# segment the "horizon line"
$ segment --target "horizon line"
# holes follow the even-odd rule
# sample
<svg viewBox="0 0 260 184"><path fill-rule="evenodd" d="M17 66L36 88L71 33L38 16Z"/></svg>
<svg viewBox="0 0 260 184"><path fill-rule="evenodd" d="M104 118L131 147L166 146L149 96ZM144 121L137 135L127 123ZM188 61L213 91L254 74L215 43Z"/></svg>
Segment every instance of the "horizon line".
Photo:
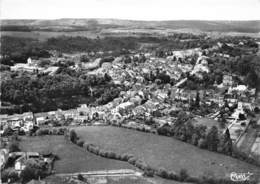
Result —
<svg viewBox="0 0 260 184"><path fill-rule="evenodd" d="M134 21L143 21L147 22L151 21L155 22L166 21L260 21L260 19L245 19L247 20L241 19L170 19L152 20L136 19L118 18L71 18L67 17L61 18L1 18L0 16L0 22L4 20L54 20L71 19L79 19L77 20L84 19L96 19L117 20Z"/></svg>

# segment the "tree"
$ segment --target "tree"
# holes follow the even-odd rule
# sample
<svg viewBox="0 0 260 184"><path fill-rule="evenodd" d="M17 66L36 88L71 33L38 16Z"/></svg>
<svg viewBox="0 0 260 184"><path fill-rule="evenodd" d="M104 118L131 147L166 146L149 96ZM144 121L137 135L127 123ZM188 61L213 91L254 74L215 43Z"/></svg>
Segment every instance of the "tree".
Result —
<svg viewBox="0 0 260 184"><path fill-rule="evenodd" d="M9 152L16 152L20 151L19 145L17 141L13 141L12 143L11 141L8 147L9 149Z"/></svg>
<svg viewBox="0 0 260 184"><path fill-rule="evenodd" d="M74 143L76 143L76 142L78 138L76 133L75 130L71 130L70 133L69 138L70 136L70 141Z"/></svg>
<svg viewBox="0 0 260 184"><path fill-rule="evenodd" d="M23 183L25 183L31 180L32 179L38 179L40 177L44 177L46 173L46 169L45 164L44 162L40 162L38 163L34 160L28 159L30 160L27 160L25 165L26 165L25 169L23 170L22 171L20 176L22 180Z"/></svg>
<svg viewBox="0 0 260 184"><path fill-rule="evenodd" d="M198 145L198 141L199 137L197 133L193 133L192 136L191 140L191 144L196 145L194 146Z"/></svg>
<svg viewBox="0 0 260 184"><path fill-rule="evenodd" d="M255 88L257 87L258 81L259 79L257 74L254 69L251 69L248 74L247 74L245 79L245 83L249 84L250 87Z"/></svg>
<svg viewBox="0 0 260 184"><path fill-rule="evenodd" d="M181 181L186 181L187 180L189 176L187 170L185 169L181 169L179 174L180 180Z"/></svg>
<svg viewBox="0 0 260 184"><path fill-rule="evenodd" d="M204 138L200 138L198 142L198 146L201 148L206 148L207 147L207 143L205 139Z"/></svg>
<svg viewBox="0 0 260 184"><path fill-rule="evenodd" d="M215 126L213 126L209 131L206 137L207 147L209 150L213 151L217 151L217 147L219 142L218 133L218 128Z"/></svg>
<svg viewBox="0 0 260 184"><path fill-rule="evenodd" d="M232 152L232 146L233 148L232 143L232 138L231 140L229 129L227 128L224 135L224 150L223 148L224 153L229 154L233 153Z"/></svg>
<svg viewBox="0 0 260 184"><path fill-rule="evenodd" d="M196 107L199 107L200 105L200 95L198 91L197 90L195 103Z"/></svg>
<svg viewBox="0 0 260 184"><path fill-rule="evenodd" d="M40 67L44 67L48 65L50 65L51 61L47 59L43 59L41 60L40 60L38 64Z"/></svg>
<svg viewBox="0 0 260 184"><path fill-rule="evenodd" d="M81 55L80 58L80 62L84 62L85 63L89 62L89 59L87 55Z"/></svg>
<svg viewBox="0 0 260 184"><path fill-rule="evenodd" d="M194 127L192 123L190 122L192 121L187 121L185 124L185 130L186 128L185 133L185 140L188 142L192 142L192 138L194 130Z"/></svg>
<svg viewBox="0 0 260 184"><path fill-rule="evenodd" d="M245 120L246 118L244 114L239 113L239 119L241 120Z"/></svg>

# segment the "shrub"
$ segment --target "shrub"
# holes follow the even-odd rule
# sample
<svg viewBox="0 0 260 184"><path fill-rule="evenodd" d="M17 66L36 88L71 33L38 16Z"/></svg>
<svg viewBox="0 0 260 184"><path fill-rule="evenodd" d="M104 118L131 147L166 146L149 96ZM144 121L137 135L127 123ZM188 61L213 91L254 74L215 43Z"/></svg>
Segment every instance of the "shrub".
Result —
<svg viewBox="0 0 260 184"><path fill-rule="evenodd" d="M78 140L77 141L77 145L81 147L83 147L84 143L84 140L80 139Z"/></svg>
<svg viewBox="0 0 260 184"><path fill-rule="evenodd" d="M78 138L76 133L75 130L72 129L69 134L70 140L71 142L76 143L76 142Z"/></svg>
<svg viewBox="0 0 260 184"><path fill-rule="evenodd" d="M143 161L138 159L135 164L136 167L144 171L148 168L151 168Z"/></svg>
<svg viewBox="0 0 260 184"><path fill-rule="evenodd" d="M83 145L83 148L86 150L88 150L89 143L85 142Z"/></svg>
<svg viewBox="0 0 260 184"><path fill-rule="evenodd" d="M168 175L168 179L175 180L179 180L179 177L178 176L175 172L171 171L173 172L169 172Z"/></svg>
<svg viewBox="0 0 260 184"><path fill-rule="evenodd" d="M106 155L106 151L102 149L99 151L99 155L103 157L107 156Z"/></svg>
<svg viewBox="0 0 260 184"><path fill-rule="evenodd" d="M7 170L3 170L2 172L1 170L1 178L2 182L7 182L7 181L9 177L9 172Z"/></svg>
<svg viewBox="0 0 260 184"><path fill-rule="evenodd" d="M26 166L24 170L23 169L20 176L21 178L23 183L31 180L32 179L38 179L40 177L44 177L46 175L45 171L46 167L45 169L45 164L42 162L39 163L32 159L30 159L26 161Z"/></svg>
<svg viewBox="0 0 260 184"><path fill-rule="evenodd" d="M114 152L110 151L108 155L109 158L114 159L116 158L116 154Z"/></svg>
<svg viewBox="0 0 260 184"><path fill-rule="evenodd" d="M77 175L78 180L83 181L85 180L83 176L80 174Z"/></svg>
<svg viewBox="0 0 260 184"><path fill-rule="evenodd" d="M198 142L198 147L202 148L206 148L207 147L207 143L205 139L201 138L200 138Z"/></svg>
<svg viewBox="0 0 260 184"><path fill-rule="evenodd" d="M121 154L119 154L115 153L115 159L118 160L122 160L122 158Z"/></svg>
<svg viewBox="0 0 260 184"><path fill-rule="evenodd" d="M186 169L181 169L179 175L180 182L181 181L186 181L187 180L189 176Z"/></svg>
<svg viewBox="0 0 260 184"><path fill-rule="evenodd" d="M121 156L121 160L125 161L129 161L127 160L131 157L128 157L131 155L126 154L122 154Z"/></svg>
<svg viewBox="0 0 260 184"><path fill-rule="evenodd" d="M1 171L1 178L2 182L7 182L10 178L10 182L14 182L19 180L19 176L18 173L13 170L8 170L10 171L6 170L2 170L4 171Z"/></svg>
<svg viewBox="0 0 260 184"><path fill-rule="evenodd" d="M10 152L15 152L20 151L19 144L17 141L13 141L11 142L10 143L8 147L9 151Z"/></svg>
<svg viewBox="0 0 260 184"><path fill-rule="evenodd" d="M36 134L37 136L48 135L50 134L49 129L38 129L36 132Z"/></svg>
<svg viewBox="0 0 260 184"><path fill-rule="evenodd" d="M154 175L154 171L151 167L147 166L144 170L144 176L151 177L155 176Z"/></svg>
<svg viewBox="0 0 260 184"><path fill-rule="evenodd" d="M128 159L128 162L133 165L135 165L135 162L138 160L134 157L132 157Z"/></svg>
<svg viewBox="0 0 260 184"><path fill-rule="evenodd" d="M166 170L164 168L160 168L157 172L157 175L163 178L168 178L168 174Z"/></svg>
<svg viewBox="0 0 260 184"><path fill-rule="evenodd" d="M14 182L19 180L19 176L17 172L13 171L9 172L8 178L12 181L10 182Z"/></svg>
<svg viewBox="0 0 260 184"><path fill-rule="evenodd" d="M52 132L53 135L57 135L58 133L58 129L53 129Z"/></svg>

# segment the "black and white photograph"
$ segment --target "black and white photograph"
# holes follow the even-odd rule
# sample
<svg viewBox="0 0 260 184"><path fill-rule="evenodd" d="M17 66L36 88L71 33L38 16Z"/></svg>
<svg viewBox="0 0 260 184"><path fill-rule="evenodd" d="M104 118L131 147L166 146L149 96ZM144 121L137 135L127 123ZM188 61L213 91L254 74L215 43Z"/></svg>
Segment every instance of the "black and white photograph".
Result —
<svg viewBox="0 0 260 184"><path fill-rule="evenodd" d="M7 184L260 184L260 0L0 0L0 173L0 183Z"/></svg>

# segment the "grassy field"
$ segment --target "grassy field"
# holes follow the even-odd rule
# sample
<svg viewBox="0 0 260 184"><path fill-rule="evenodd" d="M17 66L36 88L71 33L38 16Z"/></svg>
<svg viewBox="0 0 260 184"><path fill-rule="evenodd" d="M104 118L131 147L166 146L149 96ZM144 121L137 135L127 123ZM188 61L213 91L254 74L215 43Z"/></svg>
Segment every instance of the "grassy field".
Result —
<svg viewBox="0 0 260 184"><path fill-rule="evenodd" d="M87 152L83 150L77 146L70 143L65 140L63 136L40 136L38 137L23 137L20 143L21 149L24 151L34 151L39 152L46 151L50 151L58 156L60 159L55 162L54 167L56 173L69 173L100 170L119 169L136 169L133 166L125 162L109 159L97 156L91 153Z"/></svg>
<svg viewBox="0 0 260 184"><path fill-rule="evenodd" d="M62 32L40 31L33 31L29 32L17 31L3 31L1 32L2 36L6 36L21 37L28 38L39 39L40 41L44 41L50 38L54 37L65 36L74 37L79 36L91 38L95 38L100 34L93 33L95 32L87 31L83 31L65 32L60 31Z"/></svg>
<svg viewBox="0 0 260 184"><path fill-rule="evenodd" d="M231 172L246 172L250 171L256 175L260 174L259 167L254 166L233 158L220 154L203 150L191 145L174 139L169 137L160 136L152 134L140 132L128 129L112 127L108 126L109 127L81 127L75 128L77 134L89 143L93 143L100 146L114 151L120 153L130 153L150 164L153 167L163 167L169 170L178 172L179 170L183 168L187 169L189 174L193 176L209 175L213 175L217 177L229 177Z"/></svg>
<svg viewBox="0 0 260 184"><path fill-rule="evenodd" d="M248 130L247 131L240 139L237 144L237 146L239 149L241 151L248 154L251 152L252 145L254 144L255 140L256 140L257 130L249 126Z"/></svg>
<svg viewBox="0 0 260 184"><path fill-rule="evenodd" d="M191 184L191 183L172 181L174 180L168 180L156 177L151 178L139 176L90 176L86 177L88 182L91 184ZM72 181L71 177L60 177L52 175L48 177L43 180L50 184L71 184L73 180ZM76 179L75 182L76 184Z"/></svg>

